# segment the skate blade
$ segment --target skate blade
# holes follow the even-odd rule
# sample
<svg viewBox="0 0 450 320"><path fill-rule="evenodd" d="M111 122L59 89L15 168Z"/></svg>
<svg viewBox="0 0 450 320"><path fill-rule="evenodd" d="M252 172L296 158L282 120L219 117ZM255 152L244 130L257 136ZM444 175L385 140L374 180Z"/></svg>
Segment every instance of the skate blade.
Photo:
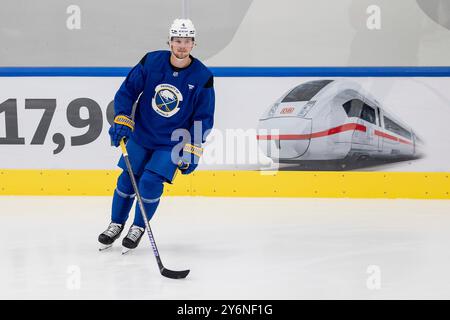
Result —
<svg viewBox="0 0 450 320"><path fill-rule="evenodd" d="M124 255L133 250L134 249L125 248L127 247L122 247L122 255Z"/></svg>
<svg viewBox="0 0 450 320"><path fill-rule="evenodd" d="M104 251L112 247L112 244L108 245L101 245L101 248L100 246L99 251Z"/></svg>

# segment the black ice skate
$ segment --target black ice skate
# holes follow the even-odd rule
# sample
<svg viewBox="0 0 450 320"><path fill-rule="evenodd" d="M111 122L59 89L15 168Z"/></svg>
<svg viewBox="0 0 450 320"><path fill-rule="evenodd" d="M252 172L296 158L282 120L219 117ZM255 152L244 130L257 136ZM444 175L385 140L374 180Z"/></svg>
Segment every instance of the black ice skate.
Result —
<svg viewBox="0 0 450 320"><path fill-rule="evenodd" d="M128 233L122 242L123 247L122 254L124 254L131 250L136 248L138 245L144 233L145 229L141 227L134 225L132 225L129 230Z"/></svg>
<svg viewBox="0 0 450 320"><path fill-rule="evenodd" d="M99 235L98 240L102 245L99 249L99 251L102 251L111 247L113 243L120 235L123 229L124 225L111 222L108 227L104 232Z"/></svg>

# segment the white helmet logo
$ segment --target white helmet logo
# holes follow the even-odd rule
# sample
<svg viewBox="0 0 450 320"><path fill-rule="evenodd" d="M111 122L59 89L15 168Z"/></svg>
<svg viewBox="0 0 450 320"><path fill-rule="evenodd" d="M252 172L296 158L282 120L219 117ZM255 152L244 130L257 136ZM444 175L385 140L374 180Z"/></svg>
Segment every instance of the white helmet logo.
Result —
<svg viewBox="0 0 450 320"><path fill-rule="evenodd" d="M195 28L191 20L187 19L175 19L172 24L169 34L169 39L173 37L190 37L195 38L195 32L196 34Z"/></svg>

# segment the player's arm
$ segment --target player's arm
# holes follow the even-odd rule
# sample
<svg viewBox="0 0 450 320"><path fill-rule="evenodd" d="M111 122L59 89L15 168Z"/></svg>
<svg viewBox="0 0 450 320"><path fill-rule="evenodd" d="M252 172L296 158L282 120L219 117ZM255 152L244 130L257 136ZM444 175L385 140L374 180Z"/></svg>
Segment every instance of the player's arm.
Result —
<svg viewBox="0 0 450 320"><path fill-rule="evenodd" d="M215 93L213 83L213 76L211 76L200 91L195 108L195 112L193 118L193 124L189 131L190 133L191 141L186 144L183 149L183 156L180 164L180 168L183 174L188 174L195 170L202 155L203 151L202 145L205 141L207 136L212 128L214 123ZM200 122L202 126L198 126Z"/></svg>
<svg viewBox="0 0 450 320"><path fill-rule="evenodd" d="M111 142L113 145L118 146L122 138L128 138L134 129L134 122L131 117L133 105L136 101L144 88L145 80L145 68L144 68L147 55L145 55L137 65L132 68L117 92L114 99L114 105L115 115L114 122L109 131L111 138Z"/></svg>

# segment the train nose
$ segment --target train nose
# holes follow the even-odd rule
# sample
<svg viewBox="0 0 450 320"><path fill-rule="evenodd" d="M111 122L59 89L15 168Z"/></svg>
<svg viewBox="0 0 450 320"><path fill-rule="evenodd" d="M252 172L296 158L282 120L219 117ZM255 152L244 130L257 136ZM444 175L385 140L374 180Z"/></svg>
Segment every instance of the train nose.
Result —
<svg viewBox="0 0 450 320"><path fill-rule="evenodd" d="M282 118L275 118L263 119L259 121L257 138L260 149L266 156L275 160L284 160L295 159L300 157L307 152L310 143L312 123L311 119L298 118L294 117L284 117Z"/></svg>

